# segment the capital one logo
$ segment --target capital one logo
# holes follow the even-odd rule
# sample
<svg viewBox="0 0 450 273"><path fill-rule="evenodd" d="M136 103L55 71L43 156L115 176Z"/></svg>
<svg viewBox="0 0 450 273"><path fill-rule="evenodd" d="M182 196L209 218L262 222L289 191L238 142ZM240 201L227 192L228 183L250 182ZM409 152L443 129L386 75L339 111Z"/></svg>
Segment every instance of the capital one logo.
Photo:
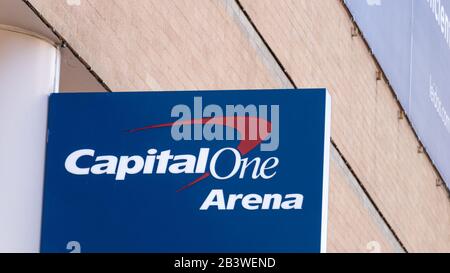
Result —
<svg viewBox="0 0 450 273"><path fill-rule="evenodd" d="M163 128L170 128L170 136L174 142L187 141L201 141L202 145L209 143L208 147L200 147L197 153L191 154L179 154L170 149L161 151L153 146L140 155L98 155L94 148L87 148L74 151L68 155L65 161L65 168L71 175L84 176L110 175L115 181L123 183L129 175L143 174L148 175L166 175L189 174L193 175L193 180L179 188L176 192L182 192L205 180L210 177L218 182L233 179L240 181L267 181L272 179L276 176L280 158L270 155L279 148L279 127L280 105L227 105L223 107L216 104L203 105L203 97L194 97L192 105L179 104L172 107L166 123L152 124L129 130L127 134L138 134L144 131L153 131ZM230 194L226 199L222 189L213 189L201 205L199 210L207 210L214 207L220 210L233 210L240 203L242 208L247 210L268 209L302 209L303 194L288 194L270 193L262 195L253 193L247 194ZM223 140L239 140L238 147L225 147L214 151L210 146ZM223 158L229 158L233 158L232 167L227 173L219 172ZM92 163L85 166L79 162L81 158ZM250 151L260 151L249 156Z"/></svg>

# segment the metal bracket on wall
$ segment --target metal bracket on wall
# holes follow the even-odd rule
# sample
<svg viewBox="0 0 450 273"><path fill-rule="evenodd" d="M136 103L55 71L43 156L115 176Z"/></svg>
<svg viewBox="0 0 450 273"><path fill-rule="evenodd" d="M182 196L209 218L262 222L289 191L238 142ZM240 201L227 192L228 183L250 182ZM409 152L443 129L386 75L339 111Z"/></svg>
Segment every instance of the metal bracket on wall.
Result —
<svg viewBox="0 0 450 273"><path fill-rule="evenodd" d="M359 35L359 31L358 27L355 26L357 25L353 25L351 29L351 37L354 38L352 37L357 37Z"/></svg>
<svg viewBox="0 0 450 273"><path fill-rule="evenodd" d="M382 79L382 72L379 70L377 70L376 73L376 80L379 81Z"/></svg>
<svg viewBox="0 0 450 273"><path fill-rule="evenodd" d="M398 112L398 120L403 120L405 117L405 112L401 109L399 109Z"/></svg>
<svg viewBox="0 0 450 273"><path fill-rule="evenodd" d="M417 152L420 154L423 154L424 153L424 149L423 145L419 144L417 148Z"/></svg>

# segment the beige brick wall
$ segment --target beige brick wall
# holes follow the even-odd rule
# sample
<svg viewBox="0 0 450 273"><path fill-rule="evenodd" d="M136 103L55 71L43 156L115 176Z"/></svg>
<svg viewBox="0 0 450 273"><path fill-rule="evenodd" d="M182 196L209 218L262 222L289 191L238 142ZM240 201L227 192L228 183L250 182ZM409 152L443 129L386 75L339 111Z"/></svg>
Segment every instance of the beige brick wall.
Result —
<svg viewBox="0 0 450 273"><path fill-rule="evenodd" d="M328 252L403 252L401 247L387 227L380 216L372 205L336 150L332 147L331 152L329 205Z"/></svg>
<svg viewBox="0 0 450 273"><path fill-rule="evenodd" d="M397 120L397 105L385 82L375 82L375 64L361 39L350 37L350 19L338 0L299 0L295 1L247 0L242 3L278 57L299 86L326 86L333 96L332 136L346 158L408 250L413 251L450 251L450 205L443 190L435 186L435 173L425 156L416 153L417 140L406 122ZM90 65L112 90L210 89L271 88L290 86L281 71L233 1L215 0L178 0L174 1L154 0L81 0L81 6L68 6L64 0L30 0L31 4L38 10ZM329 251L368 251L367 242L378 241L382 251L398 251L399 246L338 155L334 153L331 162L330 180Z"/></svg>
<svg viewBox="0 0 450 273"><path fill-rule="evenodd" d="M201 1L198 5L195 1L97 0L81 0L81 6L70 6L63 0L46 0L42 1L30 1L54 26L61 33L113 90L148 90L191 89L221 89L234 87L247 88L267 88L279 86L279 81L273 78L239 27L227 13L223 5L217 1Z"/></svg>

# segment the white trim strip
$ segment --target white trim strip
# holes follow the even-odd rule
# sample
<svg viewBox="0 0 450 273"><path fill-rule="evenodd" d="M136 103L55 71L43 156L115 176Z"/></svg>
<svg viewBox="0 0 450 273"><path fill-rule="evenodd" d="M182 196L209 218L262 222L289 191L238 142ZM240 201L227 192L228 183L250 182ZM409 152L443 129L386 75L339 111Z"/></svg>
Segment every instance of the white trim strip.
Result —
<svg viewBox="0 0 450 273"><path fill-rule="evenodd" d="M331 97L325 88L325 120L324 143L323 179L322 190L322 213L321 236L321 242L320 253L327 253L327 244L328 210L329 181L330 150L331 134Z"/></svg>

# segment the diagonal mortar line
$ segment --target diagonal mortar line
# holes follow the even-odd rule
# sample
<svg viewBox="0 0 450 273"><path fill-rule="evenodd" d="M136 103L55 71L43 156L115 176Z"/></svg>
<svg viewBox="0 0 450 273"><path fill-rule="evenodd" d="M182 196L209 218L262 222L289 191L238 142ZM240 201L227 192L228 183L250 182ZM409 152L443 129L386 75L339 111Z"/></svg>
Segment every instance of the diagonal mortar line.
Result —
<svg viewBox="0 0 450 273"><path fill-rule="evenodd" d="M331 137L331 143L338 153L351 173L355 178L357 182L375 209L395 238L405 252L409 252L393 228L389 223L384 215L381 211L368 191L365 187L361 180L357 175L337 145L335 141ZM291 84L296 88L298 87L295 82L289 74L282 63L278 57L274 52L270 46L249 15L240 2L240 0L235 0L235 1L243 13L245 17L249 22L252 26L259 37L279 66L288 79Z"/></svg>
<svg viewBox="0 0 450 273"><path fill-rule="evenodd" d="M110 88L105 82L78 53L65 39L43 16L29 1L30 0L22 0L23 3L27 5L38 18L49 28L60 41L61 46L67 47L72 53L83 65L105 90L109 92L113 92Z"/></svg>

